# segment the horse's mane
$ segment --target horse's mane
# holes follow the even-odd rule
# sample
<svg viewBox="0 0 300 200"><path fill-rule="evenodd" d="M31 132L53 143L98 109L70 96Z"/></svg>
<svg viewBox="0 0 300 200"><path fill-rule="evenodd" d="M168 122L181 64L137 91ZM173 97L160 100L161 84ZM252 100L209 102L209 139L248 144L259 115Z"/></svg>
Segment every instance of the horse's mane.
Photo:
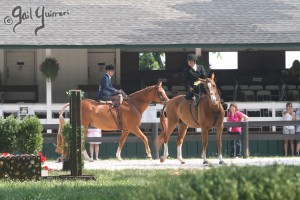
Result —
<svg viewBox="0 0 300 200"><path fill-rule="evenodd" d="M145 88L141 90L139 90L129 95L129 96L133 96L140 93L153 88L156 86L154 85L155 86L150 86Z"/></svg>

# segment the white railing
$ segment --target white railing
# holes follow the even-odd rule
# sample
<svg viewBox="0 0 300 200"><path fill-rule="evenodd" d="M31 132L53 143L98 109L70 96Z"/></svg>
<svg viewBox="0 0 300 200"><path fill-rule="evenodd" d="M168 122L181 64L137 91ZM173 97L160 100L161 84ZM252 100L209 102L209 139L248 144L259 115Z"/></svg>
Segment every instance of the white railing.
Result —
<svg viewBox="0 0 300 200"><path fill-rule="evenodd" d="M0 116L12 114L16 116L21 118L23 116L27 114L31 115L36 114L45 116L44 118L40 118L41 124L58 124L58 114L65 104L66 103L53 103L49 111L47 109L46 103L12 103L10 104L6 103L4 104L0 104ZM249 117L249 121L273 121L282 120L282 117L276 117L276 112L280 112L286 107L286 102L236 102L238 106L238 109L242 111L246 110L246 112L251 111L260 111L260 109L267 109L272 112L272 116ZM158 113L159 113L163 106L163 105L158 104L156 105L150 105L144 113L142 119L142 123L159 123ZM292 102L294 109L300 108L299 102ZM68 116L69 109L68 108L64 111L67 113L66 118L67 120ZM50 117L47 118L47 112L52 112L51 113ZM25 111L21 112L24 107ZM229 107L230 102L227 102Z"/></svg>

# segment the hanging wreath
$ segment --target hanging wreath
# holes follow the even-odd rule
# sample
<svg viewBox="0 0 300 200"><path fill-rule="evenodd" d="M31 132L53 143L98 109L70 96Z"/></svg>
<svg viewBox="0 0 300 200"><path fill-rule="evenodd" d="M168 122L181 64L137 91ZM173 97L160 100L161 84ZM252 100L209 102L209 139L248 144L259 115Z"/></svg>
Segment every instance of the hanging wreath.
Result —
<svg viewBox="0 0 300 200"><path fill-rule="evenodd" d="M47 59L46 57L42 64L41 62L40 69L41 72L45 78L49 78L51 81L55 81L58 75L58 72L60 67L58 61L54 58L48 57Z"/></svg>

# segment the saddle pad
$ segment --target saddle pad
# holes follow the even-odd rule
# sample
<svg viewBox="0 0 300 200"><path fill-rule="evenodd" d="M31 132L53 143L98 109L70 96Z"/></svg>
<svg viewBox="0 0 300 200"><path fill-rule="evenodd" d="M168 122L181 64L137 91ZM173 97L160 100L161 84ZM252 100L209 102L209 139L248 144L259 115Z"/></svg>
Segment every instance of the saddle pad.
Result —
<svg viewBox="0 0 300 200"><path fill-rule="evenodd" d="M113 102L111 101L104 101L100 100L99 102L101 103L108 104L113 104Z"/></svg>

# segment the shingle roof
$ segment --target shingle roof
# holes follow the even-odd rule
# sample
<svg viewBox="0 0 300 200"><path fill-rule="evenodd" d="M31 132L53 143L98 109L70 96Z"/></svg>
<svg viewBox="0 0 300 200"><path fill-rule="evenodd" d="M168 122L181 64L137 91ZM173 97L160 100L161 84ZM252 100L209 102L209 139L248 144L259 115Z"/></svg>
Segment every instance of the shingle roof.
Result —
<svg viewBox="0 0 300 200"><path fill-rule="evenodd" d="M0 2L0 46L13 45L54 46L58 45L89 46L117 46L115 47L142 45L147 46L191 45L200 46L212 45L279 44L300 45L300 0L174 0L63 0L18 0L6 0ZM16 8L14 15L18 16L19 10L17 6L22 9L24 20L17 26L18 18L13 16L12 10ZM44 21L45 27L37 31L35 36L35 29L42 25L42 19L37 17L41 15L43 7L46 15ZM47 17L49 13L62 12L63 16ZM13 23L6 26L5 23ZM12 30L15 25L15 32Z"/></svg>

